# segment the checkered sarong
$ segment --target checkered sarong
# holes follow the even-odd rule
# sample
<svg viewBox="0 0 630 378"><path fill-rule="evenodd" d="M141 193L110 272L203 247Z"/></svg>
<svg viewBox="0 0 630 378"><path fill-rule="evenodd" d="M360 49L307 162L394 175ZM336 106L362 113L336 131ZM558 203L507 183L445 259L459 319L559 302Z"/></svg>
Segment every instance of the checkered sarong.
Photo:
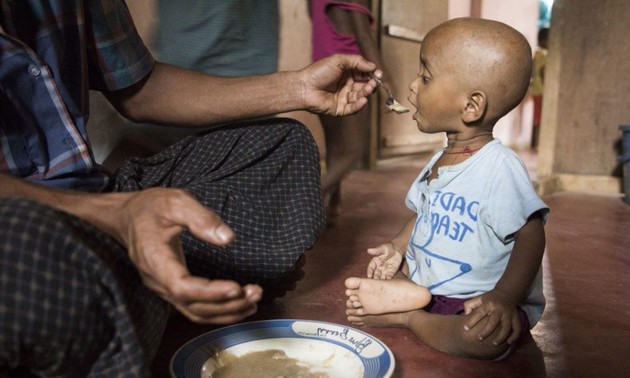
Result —
<svg viewBox="0 0 630 378"><path fill-rule="evenodd" d="M117 171L115 191L133 191L157 186L183 188L216 213L236 232L236 239L230 246L218 248L195 238L187 232L182 237L189 269L194 274L214 278L231 278L243 283L272 280L291 270L301 254L312 246L325 225L325 214L322 202L318 150L308 129L292 120L280 118L263 121L254 124L234 125L213 130L201 136L188 138L147 159L130 159Z"/></svg>
<svg viewBox="0 0 630 378"><path fill-rule="evenodd" d="M148 376L148 365L157 348L168 317L169 306L145 287L123 248L108 236L80 219L29 200L3 197L0 201L0 375L26 376L29 370L39 376L85 377ZM183 188L220 215L237 234L236 241L227 247L218 248L198 240L186 232L182 237L189 269L195 274L213 278L231 278L243 282L268 282L291 271L299 256L314 244L325 223L321 197L317 148L308 130L297 122L285 119L273 119L254 123L217 128L200 136L188 138L147 159L131 159L124 164L115 176L114 191L131 191L158 186Z"/></svg>

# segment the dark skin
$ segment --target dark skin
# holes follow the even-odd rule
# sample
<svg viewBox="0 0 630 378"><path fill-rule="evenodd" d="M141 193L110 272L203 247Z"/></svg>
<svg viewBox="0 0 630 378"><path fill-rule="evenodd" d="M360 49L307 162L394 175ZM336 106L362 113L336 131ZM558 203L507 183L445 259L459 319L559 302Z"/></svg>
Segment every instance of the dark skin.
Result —
<svg viewBox="0 0 630 378"><path fill-rule="evenodd" d="M429 181L438 176L438 168L463 162L492 139L492 131L495 123L521 101L526 92L531 70L531 52L528 42L519 33L503 24L481 19L457 19L440 25L426 35L420 53L420 71L417 78L411 83L409 100L417 110L413 117L420 131L430 133L445 132L447 140L446 152L441 155L430 175ZM350 298L347 304L348 319L352 324L382 327L407 327L424 343L433 348L450 354L481 359L493 359L503 354L520 335L522 330L517 307L525 297L540 267L545 245L545 238L542 216L534 212L521 228L514 233L514 244L506 269L492 290L465 302L463 315L434 315L421 309L404 312L379 315L368 314L360 305L360 298ZM371 260L369 270L389 272L399 267L404 257L384 252ZM415 220L415 215L407 223L399 235L391 241L397 254L403 254L409 241ZM406 279L406 262L394 278ZM454 153L467 147L471 149L471 153Z"/></svg>

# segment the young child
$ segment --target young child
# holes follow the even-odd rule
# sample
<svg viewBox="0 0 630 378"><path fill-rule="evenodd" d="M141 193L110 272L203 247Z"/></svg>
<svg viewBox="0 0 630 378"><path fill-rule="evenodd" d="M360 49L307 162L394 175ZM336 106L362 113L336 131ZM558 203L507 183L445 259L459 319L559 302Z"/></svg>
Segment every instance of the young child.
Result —
<svg viewBox="0 0 630 378"><path fill-rule="evenodd" d="M408 98L417 110L413 117L420 131L428 133L446 132L447 146L433 157L414 182L407 195L406 205L416 213L392 241L367 250L373 257L367 268L367 278L350 277L346 280L347 320L356 326L407 327L425 344L446 353L481 359L503 359L516 347L516 341L538 321L544 308L540 267L545 245L543 224L549 209L536 194L523 164L515 153L492 137L494 124L522 101L528 88L532 62L530 45L521 34L505 24L483 19L464 18L447 21L427 33L420 50L420 73L410 85L412 95Z"/></svg>

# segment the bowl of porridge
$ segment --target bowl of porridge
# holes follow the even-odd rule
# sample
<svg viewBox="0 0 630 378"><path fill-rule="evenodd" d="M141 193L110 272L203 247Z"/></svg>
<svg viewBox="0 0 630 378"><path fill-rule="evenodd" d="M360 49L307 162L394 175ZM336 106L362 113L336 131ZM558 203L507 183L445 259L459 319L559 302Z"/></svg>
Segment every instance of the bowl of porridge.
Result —
<svg viewBox="0 0 630 378"><path fill-rule="evenodd" d="M334 377L353 378L391 378L395 365L394 356L389 348L378 339L362 331L340 324L307 320L281 319L242 323L221 328L201 335L184 344L173 356L170 366L170 373L172 378L194 378L269 377L330 378Z"/></svg>

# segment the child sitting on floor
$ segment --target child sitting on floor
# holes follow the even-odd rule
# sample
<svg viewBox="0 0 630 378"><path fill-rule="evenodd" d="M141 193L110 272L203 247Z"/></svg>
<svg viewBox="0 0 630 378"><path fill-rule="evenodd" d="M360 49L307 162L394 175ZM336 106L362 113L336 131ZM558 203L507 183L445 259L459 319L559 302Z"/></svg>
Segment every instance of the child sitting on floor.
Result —
<svg viewBox="0 0 630 378"><path fill-rule="evenodd" d="M419 75L410 85L410 101L417 110L413 117L420 131L427 133L446 132L447 146L433 157L414 182L407 195L406 204L415 213L392 241L367 250L373 257L367 268L367 278L350 277L346 280L347 310L348 321L357 326L408 327L425 345L450 354L481 359L503 359L514 350L516 343L541 317L545 304L542 289L541 262L545 246L544 223L549 210L535 192L524 165L515 153L492 137L493 128L497 121L520 103L527 91L531 72L531 49L524 36L504 23L482 19L462 18L443 23L428 33L421 46Z"/></svg>

